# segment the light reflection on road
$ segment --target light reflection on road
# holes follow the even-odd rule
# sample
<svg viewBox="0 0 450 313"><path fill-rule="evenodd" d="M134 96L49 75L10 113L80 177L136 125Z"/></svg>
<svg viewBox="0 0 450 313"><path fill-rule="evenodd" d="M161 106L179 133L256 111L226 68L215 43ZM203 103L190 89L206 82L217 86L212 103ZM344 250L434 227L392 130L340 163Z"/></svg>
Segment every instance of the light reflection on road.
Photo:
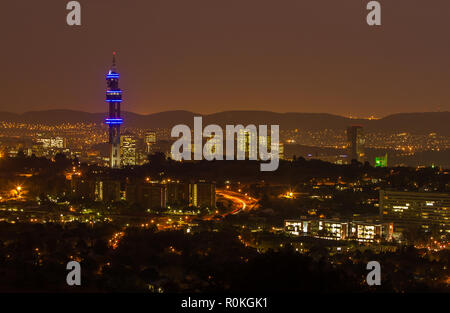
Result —
<svg viewBox="0 0 450 313"><path fill-rule="evenodd" d="M240 193L227 190L223 190L221 189L216 191L216 194L224 198L233 202L235 207L234 210L227 214L236 214L242 211L249 210L253 208L257 202L257 200L249 196Z"/></svg>

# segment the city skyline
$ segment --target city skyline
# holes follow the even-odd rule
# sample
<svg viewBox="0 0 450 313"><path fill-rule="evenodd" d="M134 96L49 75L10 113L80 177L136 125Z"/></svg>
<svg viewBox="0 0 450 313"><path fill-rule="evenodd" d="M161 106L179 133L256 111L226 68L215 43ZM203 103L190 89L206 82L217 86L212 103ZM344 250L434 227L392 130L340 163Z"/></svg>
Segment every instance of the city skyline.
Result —
<svg viewBox="0 0 450 313"><path fill-rule="evenodd" d="M294 295L338 295L338 304L355 294L450 293L450 96L446 87L450 77L450 41L441 40L450 24L445 14L450 4L441 0L427 6L418 0L378 1L336 1L276 0L182 1L107 0L67 2L51 0L44 3L8 3L0 27L8 31L0 57L4 62L0 83L4 88L0 108L0 293L145 293L153 308L158 300L166 311L201 309L271 309L290 302L298 310L303 299Z"/></svg>
<svg viewBox="0 0 450 313"><path fill-rule="evenodd" d="M420 1L399 1L395 3L383 3L383 28L374 29L365 25L366 3L353 2L333 3L321 3L289 1L274 9L272 0L211 4L207 1L164 3L136 1L135 6L129 6L119 1L99 1L95 3L82 3L82 26L71 27L64 24L65 5L52 1L41 3L6 3L6 11L11 12L0 22L3 29L12 29L7 25L16 25L13 33L7 30L0 56L3 74L0 81L5 88L0 106L0 111L23 112L37 110L76 108L88 112L101 112L103 107L101 78L108 67L103 60L116 50L120 58L128 111L146 114L171 110L190 110L205 114L238 109L286 112L313 112L362 117L380 117L399 112L449 111L450 98L446 90L450 75L447 69L449 65L450 44L443 39L450 23L445 16L450 4L440 0L431 7ZM114 21L114 33L107 30L112 18L120 10L121 18ZM26 84L27 92L21 92ZM36 12L35 17L27 12Z"/></svg>

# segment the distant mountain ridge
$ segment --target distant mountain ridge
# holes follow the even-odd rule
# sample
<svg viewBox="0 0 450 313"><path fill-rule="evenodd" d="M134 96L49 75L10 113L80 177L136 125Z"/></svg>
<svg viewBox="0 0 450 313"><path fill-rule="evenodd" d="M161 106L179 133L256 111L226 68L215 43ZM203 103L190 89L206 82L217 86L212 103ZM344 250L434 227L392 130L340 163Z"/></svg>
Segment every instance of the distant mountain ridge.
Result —
<svg viewBox="0 0 450 313"><path fill-rule="evenodd" d="M217 124L222 126L228 124L241 124L245 125L252 124L279 124L281 129L317 130L324 129L344 129L350 125L360 125L371 131L401 131L425 134L435 132L444 135L450 135L450 112L397 113L377 120L361 119L354 119L326 113L297 113L293 112L283 113L278 113L266 111L228 111L210 114L197 114L193 112L179 110L177 111L168 111L145 115L128 112L123 112L124 126L144 128L170 128L178 124L184 124L192 126L194 116L202 116L204 126L210 124ZM0 112L0 121L31 123L38 123L48 125L56 125L64 123L76 123L80 122L91 123L101 123L107 115L106 113L92 113L70 110L48 110L46 111L32 111L21 114L5 112Z"/></svg>

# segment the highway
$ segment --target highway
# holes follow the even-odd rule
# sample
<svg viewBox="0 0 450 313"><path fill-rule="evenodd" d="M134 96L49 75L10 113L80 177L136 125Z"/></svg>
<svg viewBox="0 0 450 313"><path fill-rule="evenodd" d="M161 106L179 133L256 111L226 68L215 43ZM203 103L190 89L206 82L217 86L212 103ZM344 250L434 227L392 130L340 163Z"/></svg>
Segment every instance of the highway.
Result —
<svg viewBox="0 0 450 313"><path fill-rule="evenodd" d="M249 210L253 209L254 207L257 203L257 199L244 195L244 194L228 190L220 189L216 190L217 195L222 197L233 202L234 204L234 209L230 212L226 214L224 214L224 216L230 214L237 214L242 211Z"/></svg>

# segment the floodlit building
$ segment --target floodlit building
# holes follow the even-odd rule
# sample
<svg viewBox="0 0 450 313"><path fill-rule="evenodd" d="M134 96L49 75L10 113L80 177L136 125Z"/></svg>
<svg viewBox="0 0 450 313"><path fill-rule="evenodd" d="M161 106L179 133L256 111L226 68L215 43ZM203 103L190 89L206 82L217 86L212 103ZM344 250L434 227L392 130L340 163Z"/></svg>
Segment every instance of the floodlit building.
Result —
<svg viewBox="0 0 450 313"><path fill-rule="evenodd" d="M311 220L305 219L300 219L298 220L285 220L285 230L286 232L296 236L309 236L326 239L341 240L347 239L348 235L348 222L346 222L335 220L319 220L315 219Z"/></svg>
<svg viewBox="0 0 450 313"><path fill-rule="evenodd" d="M285 220L285 231L293 235L299 236L302 235L311 234L311 225L312 221L310 220Z"/></svg>
<svg viewBox="0 0 450 313"><path fill-rule="evenodd" d="M419 226L424 229L428 229L433 225L439 228L440 231L450 233L450 194L446 193L413 192L393 191L380 190L380 217L384 220L392 221L402 227L414 225Z"/></svg>
<svg viewBox="0 0 450 313"><path fill-rule="evenodd" d="M55 148L62 149L66 148L66 138L57 136L59 137L52 137L50 140L50 147Z"/></svg>
<svg viewBox="0 0 450 313"><path fill-rule="evenodd" d="M376 240L383 239L388 241L392 240L393 232L393 223L371 222L349 221L332 220L312 219L300 219L298 220L285 220L284 225L285 232L295 236L308 236L325 239L336 240L354 240L364 242L371 242Z"/></svg>
<svg viewBox="0 0 450 313"><path fill-rule="evenodd" d="M319 220L318 223L318 227L317 236L321 238L328 239L339 240L343 240L347 239L348 235L348 231L349 227L347 222L343 222L331 220Z"/></svg>
<svg viewBox="0 0 450 313"><path fill-rule="evenodd" d="M132 135L128 133L129 134L124 134L121 136L120 145L121 162L122 166L132 165L136 165L137 163L137 142L136 138Z"/></svg>
<svg viewBox="0 0 450 313"><path fill-rule="evenodd" d="M393 223L374 223L354 221L350 223L349 237L358 241L366 242L370 242L379 239L386 239L387 241L391 241L393 237L394 228L393 227Z"/></svg>
<svg viewBox="0 0 450 313"><path fill-rule="evenodd" d="M36 140L36 142L42 145L42 148L46 149L51 148L62 149L66 148L66 138L58 136L54 137L41 137L39 134Z"/></svg>

